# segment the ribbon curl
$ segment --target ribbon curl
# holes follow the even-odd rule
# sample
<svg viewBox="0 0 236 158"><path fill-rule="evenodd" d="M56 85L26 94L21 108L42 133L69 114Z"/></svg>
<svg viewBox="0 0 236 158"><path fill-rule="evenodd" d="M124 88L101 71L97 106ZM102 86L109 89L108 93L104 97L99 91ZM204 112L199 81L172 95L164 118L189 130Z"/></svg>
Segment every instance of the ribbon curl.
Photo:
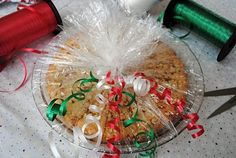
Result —
<svg viewBox="0 0 236 158"><path fill-rule="evenodd" d="M74 141L78 143L78 137L86 144L88 139L92 139L97 138L97 142L95 146L98 147L100 146L102 139L102 128L100 124L101 113L106 104L110 110L115 112L116 117L106 123L106 127L114 131L115 133L111 138L107 139L107 147L114 153L110 154L104 154L102 158L120 158L121 152L119 148L114 143L121 141L121 131L119 125L120 121L120 107L128 107L132 105L136 102L136 95L141 96L145 96L149 94L156 96L159 100L165 100L169 104L176 107L180 115L184 120L188 121L187 128L189 131L196 130L200 130L192 135L193 138L196 138L200 136L204 133L204 129L202 125L197 125L197 121L200 119L197 113L184 114L186 103L184 99L175 101L172 97L172 93L171 89L160 86L154 79L147 78L144 73L136 73L132 76L125 78L119 76L115 76L113 80L110 70L106 75L99 80L95 78L90 71L90 78L87 79L85 78L80 79L75 82L72 87L72 94L64 100L60 99L54 99L49 103L47 114L48 119L52 121L56 118L57 115L64 116L66 113L66 107L68 102L74 97L77 101L81 101L85 99L85 94L91 92L96 82L96 89L105 89L109 90L108 99L101 94L97 94L95 97L96 100L101 106L93 105L88 106L90 112L98 114L98 116L94 116L90 114L86 116L85 123L82 127L82 130L75 128L73 129L74 133L75 140ZM154 157L157 146L155 131L148 123L143 120L138 118L138 107L132 118L123 122L123 126L126 128L136 123L145 123L149 130L145 131L140 131L135 137L134 145L139 149L148 148L152 148L147 151L139 153L141 157ZM86 135L85 132L86 128L91 124L96 124L98 131L91 135ZM134 88L134 94L124 91L123 90L126 85ZM150 140L145 143L140 143L138 137L144 136ZM129 98L130 98L127 104L121 105L124 95ZM61 104L57 104L58 100L62 102ZM150 147L153 143L154 147ZM78 92L76 88L80 90Z"/></svg>
<svg viewBox="0 0 236 158"><path fill-rule="evenodd" d="M156 82L155 80L151 79L147 79L143 73L136 73L136 76L140 76L149 80L152 85L153 85L150 89L149 93L154 95L161 100L166 100L168 104L169 104L176 107L181 116L183 120L189 121L188 126L187 124L187 129L190 131L195 130L199 130L199 131L193 134L192 135L192 136L194 139L201 136L204 132L205 131L202 125L198 125L196 124L199 118L198 114L196 113L188 114L186 115L182 113L184 113L184 109L186 105L186 104L185 100L176 100L178 101L174 102L172 96L171 89L167 88L163 88L165 89L161 92L159 92L158 88L160 87Z"/></svg>
<svg viewBox="0 0 236 158"><path fill-rule="evenodd" d="M112 120L107 123L107 127L116 131L116 134L111 138L107 140L107 146L110 150L114 152L115 154L112 155L106 154L103 155L103 158L120 158L121 151L120 150L120 149L115 146L114 143L120 141L121 139L121 135L119 126L117 126L120 122L120 115L119 104L121 103L122 99L122 91L125 85L125 83L123 79L119 77L114 77L116 78L116 83L115 81L115 80L111 78L111 71L109 71L106 75L106 83L110 85L114 85L111 88L108 98L108 105L111 110L117 113L118 117L116 117ZM117 86L114 84L116 84L117 80L121 86Z"/></svg>

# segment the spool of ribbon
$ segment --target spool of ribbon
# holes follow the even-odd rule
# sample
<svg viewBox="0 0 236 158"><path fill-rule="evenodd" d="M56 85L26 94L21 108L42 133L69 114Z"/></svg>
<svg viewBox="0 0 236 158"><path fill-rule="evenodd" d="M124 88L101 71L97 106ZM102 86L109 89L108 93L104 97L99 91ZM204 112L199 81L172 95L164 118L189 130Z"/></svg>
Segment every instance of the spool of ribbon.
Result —
<svg viewBox="0 0 236 158"><path fill-rule="evenodd" d="M8 62L14 55L16 51L22 49L22 48L38 39L47 35L52 32L56 33L60 32L59 31L58 25L62 25L62 21L60 16L56 8L53 3L49 0L45 0L31 6L19 6L17 11L4 17L0 18L0 56L0 72Z"/></svg>
<svg viewBox="0 0 236 158"><path fill-rule="evenodd" d="M222 61L231 51L234 47L236 43L236 25L232 23L224 18L216 14L191 0L172 0L165 11L163 20L163 24L168 28L172 27L178 22L183 25L186 26L191 27L194 31L207 39L221 48L221 50L217 58L217 61Z"/></svg>

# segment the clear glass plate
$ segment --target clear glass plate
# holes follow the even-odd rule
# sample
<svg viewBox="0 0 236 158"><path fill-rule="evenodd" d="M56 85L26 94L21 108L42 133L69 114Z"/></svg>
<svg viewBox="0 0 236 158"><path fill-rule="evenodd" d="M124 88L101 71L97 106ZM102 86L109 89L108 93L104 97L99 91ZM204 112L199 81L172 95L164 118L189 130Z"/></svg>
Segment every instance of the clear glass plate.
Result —
<svg viewBox="0 0 236 158"><path fill-rule="evenodd" d="M166 44L175 51L177 55L182 61L185 65L185 69L188 75L189 83L189 88L188 90L186 111L198 112L201 106L203 100L204 90L204 80L203 75L200 64L191 50L185 43L176 37L169 33L167 33L166 36L162 37L161 41ZM47 107L50 101L44 84L45 82L45 73L42 72L47 71L49 65L41 62L37 62L33 75L32 84L32 89L35 102L38 109L44 119L52 128L54 130L60 135L67 139L69 142L73 143L73 135L72 131L64 126L61 121L56 120L52 122L47 119L46 114ZM175 124L176 134L171 133L167 132L156 139L159 146L160 146L168 142L177 136L181 132L186 128L187 122L182 120ZM123 154L127 154L131 153L142 152L144 149L138 149L131 145L126 145L122 146L118 146L122 153ZM109 153L110 152L106 145L107 144L103 144L96 150L99 152L105 152ZM87 146L81 143L80 146L87 149L94 150L94 149Z"/></svg>

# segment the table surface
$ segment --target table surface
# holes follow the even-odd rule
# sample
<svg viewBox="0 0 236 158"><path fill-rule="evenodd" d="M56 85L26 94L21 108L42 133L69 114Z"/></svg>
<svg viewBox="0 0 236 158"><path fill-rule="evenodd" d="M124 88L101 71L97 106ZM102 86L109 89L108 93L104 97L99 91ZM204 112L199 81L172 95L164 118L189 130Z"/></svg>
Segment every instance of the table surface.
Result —
<svg viewBox="0 0 236 158"><path fill-rule="evenodd" d="M0 158L49 158L53 157L48 145L48 133L51 129L42 118L38 111L34 102L31 90L31 82L29 81L24 87L16 92L10 94L0 93ZM226 96L224 97L218 97L204 98L203 104L199 114L201 118L200 123L203 124L206 130L205 134L199 139L192 139L188 132L185 131L172 141L160 147L157 154L158 158L172 158L173 154L177 158L236 158L236 107L233 108L211 119L206 119L210 114L232 96ZM205 81L205 91L232 87L236 87L236 49L221 63L216 63L216 57L219 49L195 34L190 34L185 40L193 50L201 65L203 70ZM199 3L236 23L236 0L197 0ZM0 87L13 87L21 81L23 69L19 66L19 61L16 60L0 74ZM66 141L55 134L55 141L61 153L65 157L73 157L72 147ZM14 11L16 6L12 4L0 5L0 17ZM38 56L27 54L22 55L26 61L29 68L29 72L32 72L35 60ZM79 154L81 158L91 157L95 154L84 150L80 150ZM162 10L164 9L164 4L157 7ZM37 47L42 46L42 43L38 42Z"/></svg>

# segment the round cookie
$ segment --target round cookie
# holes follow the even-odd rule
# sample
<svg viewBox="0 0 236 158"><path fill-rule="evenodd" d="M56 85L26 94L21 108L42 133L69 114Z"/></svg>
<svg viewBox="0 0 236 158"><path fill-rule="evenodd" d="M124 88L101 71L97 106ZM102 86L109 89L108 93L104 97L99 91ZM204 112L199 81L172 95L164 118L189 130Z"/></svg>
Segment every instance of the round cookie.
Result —
<svg viewBox="0 0 236 158"><path fill-rule="evenodd" d="M123 126L122 122L132 117L136 111L138 105L138 117L144 120L153 127L157 135L161 134L165 130L165 126L162 120L171 121L174 125L180 118L176 108L154 97L150 97L149 99L156 111L154 113L152 109L146 107L141 99L137 100L136 106L124 107L120 107L121 114L119 116L114 112L109 109L106 104L102 112L100 121L103 131L103 135L102 142L105 143L107 139L112 138L116 131L106 127L106 123L110 121L115 117L120 117L121 121L118 126L121 130L121 136L122 140L121 143L127 144L127 142L133 142L135 135L137 135L139 131L145 131L147 127L142 123L137 123L126 128ZM188 77L185 71L185 67L181 60L176 55L174 51L164 43L159 42L159 43L153 54L147 58L135 68L130 68L129 72L135 72L137 71L142 72L147 76L156 80L156 82L165 87L169 87L172 91L172 95L174 99L186 99L186 92L188 88ZM64 99L71 94L73 83L77 80L86 76L89 76L89 70L85 70L75 69L69 66L58 65L56 64L51 64L46 75L46 88L49 99L59 98ZM104 95L104 97L108 97L108 91L98 90L94 88L90 93L86 95L86 99L79 103L76 99L71 99L67 106L67 113L63 118L59 117L57 119L61 121L67 128L71 129L74 127L83 127L85 120L85 118L88 114L97 115L89 111L89 106L94 104L98 105L94 95L100 93ZM91 124L86 128L85 132L87 135L91 135L97 132L97 128L95 124ZM64 54L65 56L71 53L64 49L58 54L56 54L55 58L59 57ZM80 47L71 39L67 44L73 47ZM128 100L124 99L123 104L127 104Z"/></svg>

